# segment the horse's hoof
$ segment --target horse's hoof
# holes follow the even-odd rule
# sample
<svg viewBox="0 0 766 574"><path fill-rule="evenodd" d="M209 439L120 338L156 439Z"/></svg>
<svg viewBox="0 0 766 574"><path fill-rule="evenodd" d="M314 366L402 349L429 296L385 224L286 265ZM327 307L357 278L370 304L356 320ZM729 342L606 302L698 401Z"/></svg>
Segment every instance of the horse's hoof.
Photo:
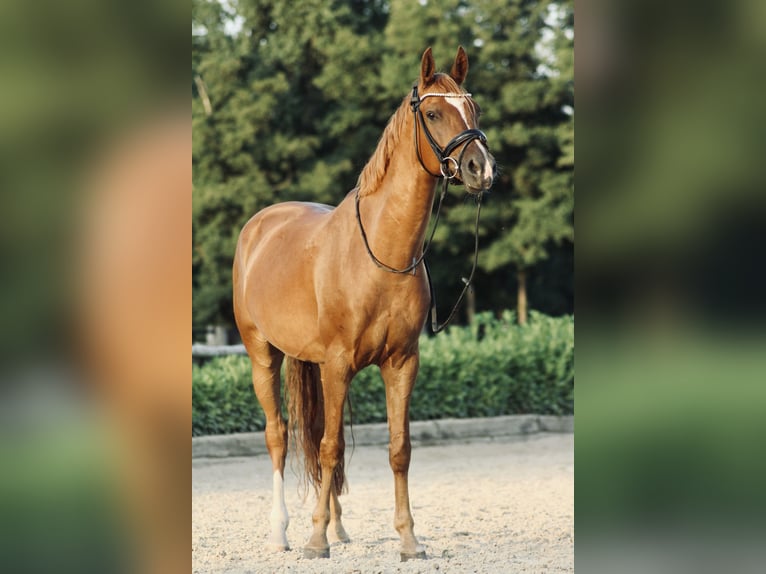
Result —
<svg viewBox="0 0 766 574"><path fill-rule="evenodd" d="M347 533L346 534L344 530L340 533L336 532L338 531L332 532L328 532L328 540L331 544L335 543L339 543L346 544L350 542L350 538Z"/></svg>
<svg viewBox="0 0 766 574"><path fill-rule="evenodd" d="M269 551L277 553L280 552L285 552L290 550L289 545L277 544L270 543L266 545L266 547Z"/></svg>
<svg viewBox="0 0 766 574"><path fill-rule="evenodd" d="M401 552L401 562L404 562L415 559L426 559L426 552L421 550L422 551L410 552Z"/></svg>
<svg viewBox="0 0 766 574"><path fill-rule="evenodd" d="M320 549L308 548L304 548L304 557L308 559L325 558L329 558L330 554L329 547L328 548Z"/></svg>

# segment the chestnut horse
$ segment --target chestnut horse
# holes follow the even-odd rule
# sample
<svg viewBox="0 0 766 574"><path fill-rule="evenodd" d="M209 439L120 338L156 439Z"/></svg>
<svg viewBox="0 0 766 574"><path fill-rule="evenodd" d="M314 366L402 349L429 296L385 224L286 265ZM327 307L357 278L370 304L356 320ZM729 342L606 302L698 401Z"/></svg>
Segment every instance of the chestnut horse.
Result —
<svg viewBox="0 0 766 574"><path fill-rule="evenodd" d="M236 323L251 361L253 386L266 417L265 439L273 467L273 501L269 547L279 550L288 550L286 531L289 520L284 500L284 475L288 429L280 409L280 368L285 355L288 417L292 438L304 448L306 477L318 494L312 517L314 529L304 550L306 557L329 557L329 541L349 541L342 524L338 497L344 485L343 410L351 380L358 371L372 364L379 366L384 383L390 440L389 459L395 482L395 527L401 538L401 559L424 558L426 553L415 537L408 493L408 470L410 462L409 403L419 365L418 341L430 303L429 284L421 255L438 177L461 180L470 194L479 195L492 185L495 163L487 148L485 136L478 129L478 107L461 87L468 69L467 55L460 46L449 74L437 73L430 47L422 56L419 81L389 121L375 152L360 174L357 185L336 208L314 203L288 202L264 208L247 222L239 237L233 269L233 294Z"/></svg>

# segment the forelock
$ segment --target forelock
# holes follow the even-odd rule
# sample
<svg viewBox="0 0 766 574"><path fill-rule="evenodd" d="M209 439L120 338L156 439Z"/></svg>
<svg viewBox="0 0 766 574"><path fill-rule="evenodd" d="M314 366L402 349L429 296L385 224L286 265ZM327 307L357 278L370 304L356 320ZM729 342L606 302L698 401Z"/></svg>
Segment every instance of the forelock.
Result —
<svg viewBox="0 0 766 574"><path fill-rule="evenodd" d="M439 91L449 93L459 93L464 91L460 87L448 74L437 73L433 85L435 87L435 91Z"/></svg>

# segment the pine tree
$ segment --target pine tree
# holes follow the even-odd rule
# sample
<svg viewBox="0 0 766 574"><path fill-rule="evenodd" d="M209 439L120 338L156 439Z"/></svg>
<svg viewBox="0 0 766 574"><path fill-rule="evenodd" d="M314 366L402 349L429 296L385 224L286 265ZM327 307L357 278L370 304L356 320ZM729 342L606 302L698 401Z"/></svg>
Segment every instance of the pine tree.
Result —
<svg viewBox="0 0 766 574"><path fill-rule="evenodd" d="M509 167L499 183L511 193L512 199L505 214L500 210L491 215L507 217L507 229L484 250L483 268L492 271L510 263L516 268L518 321L526 323L528 310L527 281L529 270L548 257L551 246L573 240L573 74L572 43L573 19L571 3L536 4L528 2L518 2L520 11L514 24L512 37L526 39L519 43L526 49L515 57L516 63L508 66L510 72L516 67L514 77L508 78L500 94L504 116L497 125L502 126L496 135L502 141ZM550 31L553 41L549 44L550 58L539 52L544 31ZM504 226L502 220L494 219L498 229ZM499 43L493 40L493 46L497 49Z"/></svg>

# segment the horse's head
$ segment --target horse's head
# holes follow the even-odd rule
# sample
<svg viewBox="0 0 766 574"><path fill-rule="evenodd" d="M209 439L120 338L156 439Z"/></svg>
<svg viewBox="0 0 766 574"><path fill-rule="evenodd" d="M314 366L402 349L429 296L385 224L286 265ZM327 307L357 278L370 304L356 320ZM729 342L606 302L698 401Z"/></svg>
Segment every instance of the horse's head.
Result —
<svg viewBox="0 0 766 574"><path fill-rule="evenodd" d="M410 104L415 115L415 138L418 156L424 168L433 175L458 179L463 182L468 192L479 195L491 187L495 173L495 161L487 148L486 136L478 129L480 109L468 93L461 88L468 71L468 57L460 46L449 74L437 73L430 46L423 54L419 81L413 90Z"/></svg>

